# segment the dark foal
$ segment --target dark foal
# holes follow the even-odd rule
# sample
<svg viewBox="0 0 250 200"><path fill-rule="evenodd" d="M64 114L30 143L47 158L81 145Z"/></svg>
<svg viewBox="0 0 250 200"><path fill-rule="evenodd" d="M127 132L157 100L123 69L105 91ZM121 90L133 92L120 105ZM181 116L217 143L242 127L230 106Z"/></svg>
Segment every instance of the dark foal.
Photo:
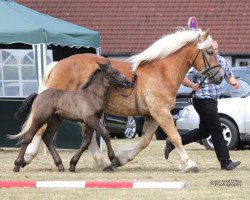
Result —
<svg viewBox="0 0 250 200"><path fill-rule="evenodd" d="M77 91L65 91L51 88L46 90L40 94L32 94L25 100L15 115L21 119L28 111L32 104L32 122L27 132L23 135L20 152L14 164L15 164L13 171L17 172L20 171L20 166L24 167L27 164L24 160L24 155L27 147L32 140L35 134L43 125L47 123L47 127L45 133L42 138L50 152L59 171L64 171L64 167L61 159L54 146L53 141L55 133L64 118L72 121L83 122L87 126L99 132L103 138L107 146L109 160L113 163L117 162L112 146L111 146L109 133L100 122L103 111L104 103L109 85L126 88L132 87L132 83L123 75L111 66L110 60L107 64L96 63L100 66L92 75L89 79L90 80ZM93 132L90 131L85 133L81 146L76 155L71 159L70 166L70 171L75 171L75 167L81 155L88 147L91 141Z"/></svg>

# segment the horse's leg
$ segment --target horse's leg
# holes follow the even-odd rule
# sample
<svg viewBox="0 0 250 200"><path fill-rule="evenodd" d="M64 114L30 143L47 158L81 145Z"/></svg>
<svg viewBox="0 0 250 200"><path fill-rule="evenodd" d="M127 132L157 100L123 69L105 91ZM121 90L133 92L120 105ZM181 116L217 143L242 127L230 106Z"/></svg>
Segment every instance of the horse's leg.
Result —
<svg viewBox="0 0 250 200"><path fill-rule="evenodd" d="M151 140L155 132L158 127L158 123L150 116L146 116L143 128L142 135L139 142L138 143L131 146L126 145L123 145L117 149L116 157L117 157L120 163L120 165L124 165L135 158L139 153L142 150L147 147Z"/></svg>
<svg viewBox="0 0 250 200"><path fill-rule="evenodd" d="M81 145L76 154L71 158L69 171L74 172L75 172L75 169L76 165L78 162L83 152L87 149L91 142L91 139L93 135L93 129L92 129L86 125L84 126L82 126L82 137L83 137Z"/></svg>
<svg viewBox="0 0 250 200"><path fill-rule="evenodd" d="M64 171L64 167L62 163L62 161L55 147L53 142L56 131L61 123L62 121L58 118L54 117L56 118L51 119L50 122L48 122L46 131L45 132L42 137L43 140L51 154L53 158L55 164L58 168L58 170L59 172Z"/></svg>
<svg viewBox="0 0 250 200"><path fill-rule="evenodd" d="M21 170L20 169L21 165L24 166L26 165L22 163L25 163L24 159L24 155L28 145L32 140L35 134L42 125L40 125L36 123L32 122L32 123L28 131L24 134L20 150L19 154L17 158L14 163L15 165L13 171L17 172Z"/></svg>
<svg viewBox="0 0 250 200"><path fill-rule="evenodd" d="M171 114L170 111L167 110L162 107L161 108L163 109L154 109L151 113L152 115L157 121L161 127L167 135L173 144L176 148L178 154L179 154L181 162L181 168L183 172L198 172L198 168L195 162L192 161L189 157L183 145L182 144L181 138L177 130L175 125Z"/></svg>

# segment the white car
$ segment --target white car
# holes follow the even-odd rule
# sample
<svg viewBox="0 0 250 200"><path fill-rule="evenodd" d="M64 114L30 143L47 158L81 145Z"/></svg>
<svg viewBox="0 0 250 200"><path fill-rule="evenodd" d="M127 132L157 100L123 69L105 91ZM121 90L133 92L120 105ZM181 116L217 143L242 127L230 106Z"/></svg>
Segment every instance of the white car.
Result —
<svg viewBox="0 0 250 200"><path fill-rule="evenodd" d="M249 84L245 81L239 79L241 86L239 90L237 90L230 86L232 91L229 93L233 96L241 96L239 97L227 98L223 98L218 100L218 110L221 121L223 128L223 134L226 141L227 145L230 150L234 149L240 144L245 143L250 144L250 92L250 88ZM180 113L180 118L176 122L176 126L180 133L183 134L188 131L199 127L199 117L192 105L189 105L183 109ZM207 149L213 149L213 144L211 140L211 136L201 141Z"/></svg>

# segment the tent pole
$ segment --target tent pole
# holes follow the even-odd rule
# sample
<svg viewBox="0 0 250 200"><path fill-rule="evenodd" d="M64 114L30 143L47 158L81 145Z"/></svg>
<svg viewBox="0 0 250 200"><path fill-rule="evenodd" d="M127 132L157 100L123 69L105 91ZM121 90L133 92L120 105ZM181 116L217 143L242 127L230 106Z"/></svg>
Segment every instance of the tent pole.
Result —
<svg viewBox="0 0 250 200"><path fill-rule="evenodd" d="M101 134L95 131L95 135L97 140L97 142L102 153L103 149L103 142L104 144L103 138L99 135ZM96 49L96 53L97 55L101 55L101 47L97 48ZM103 112L101 119L101 123L105 126L104 114Z"/></svg>
<svg viewBox="0 0 250 200"><path fill-rule="evenodd" d="M34 45L33 46L34 55L35 59L35 63L37 72L38 80L38 91L39 93L43 90L42 85L42 81L44 73L46 68L47 58L47 48L46 44L36 44Z"/></svg>
<svg viewBox="0 0 250 200"><path fill-rule="evenodd" d="M96 49L96 53L97 55L101 55L101 47L97 48Z"/></svg>
<svg viewBox="0 0 250 200"><path fill-rule="evenodd" d="M35 63L37 72L38 80L38 93L41 93L43 91L42 84L43 76L46 69L47 63L47 45L45 44L37 44L33 45L34 56L35 58ZM43 144L44 147L43 150L44 155L48 154L47 153L47 149L44 143Z"/></svg>

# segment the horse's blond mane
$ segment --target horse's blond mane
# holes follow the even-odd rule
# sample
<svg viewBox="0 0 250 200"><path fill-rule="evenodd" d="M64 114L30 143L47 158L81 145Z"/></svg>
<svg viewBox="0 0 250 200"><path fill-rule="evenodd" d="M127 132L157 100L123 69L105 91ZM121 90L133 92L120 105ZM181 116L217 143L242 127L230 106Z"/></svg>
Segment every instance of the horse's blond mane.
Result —
<svg viewBox="0 0 250 200"><path fill-rule="evenodd" d="M136 70L140 64L152 61L156 59L161 59L175 52L181 48L185 45L197 39L199 34L199 32L194 30L179 30L175 32L162 37L162 38L158 40L154 43L148 48L142 52L129 58L129 62L131 63L132 67L132 71L136 71Z"/></svg>

